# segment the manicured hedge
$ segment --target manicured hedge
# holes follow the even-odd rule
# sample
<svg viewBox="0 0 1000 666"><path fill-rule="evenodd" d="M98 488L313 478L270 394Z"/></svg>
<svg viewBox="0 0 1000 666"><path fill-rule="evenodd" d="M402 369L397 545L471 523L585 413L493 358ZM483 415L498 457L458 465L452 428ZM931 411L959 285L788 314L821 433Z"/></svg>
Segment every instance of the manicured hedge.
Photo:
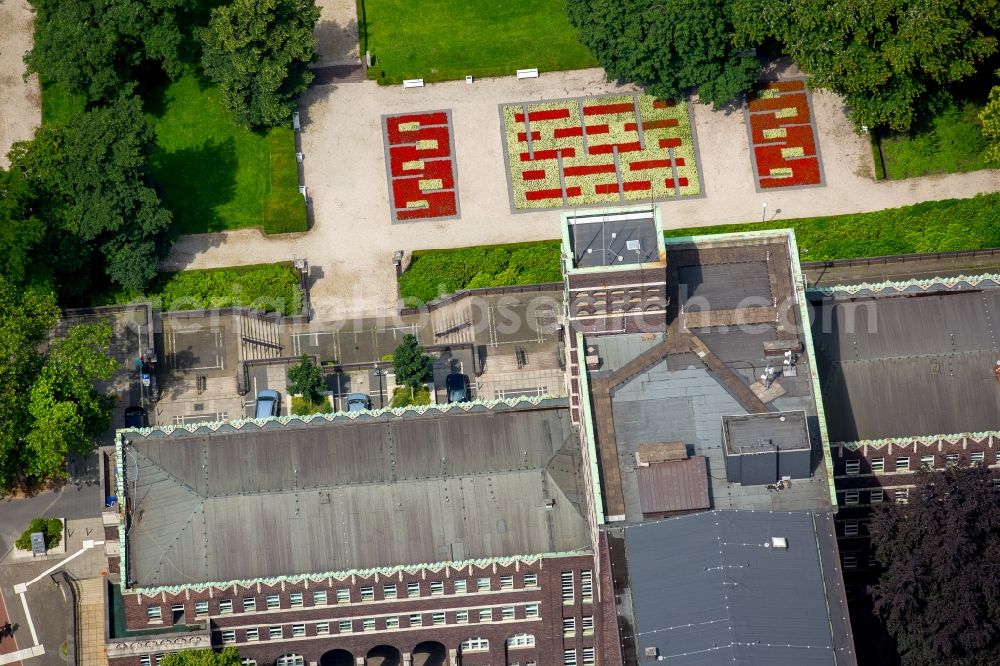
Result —
<svg viewBox="0 0 1000 666"><path fill-rule="evenodd" d="M63 526L61 521L57 518L34 518L26 529L18 538L15 543L17 548L23 550L31 550L32 546L31 541L31 534L35 532L40 532L44 534L45 543L48 550L56 547L61 543L63 534Z"/></svg>
<svg viewBox="0 0 1000 666"><path fill-rule="evenodd" d="M1000 193L991 193L968 199L954 199L924 203L869 213L670 230L664 236L671 237L789 228L795 229L801 260L813 261L1000 247ZM535 243L414 252L411 266L400 278L400 295L413 301L427 301L458 290L480 287L534 284L561 280L559 241L545 241Z"/></svg>

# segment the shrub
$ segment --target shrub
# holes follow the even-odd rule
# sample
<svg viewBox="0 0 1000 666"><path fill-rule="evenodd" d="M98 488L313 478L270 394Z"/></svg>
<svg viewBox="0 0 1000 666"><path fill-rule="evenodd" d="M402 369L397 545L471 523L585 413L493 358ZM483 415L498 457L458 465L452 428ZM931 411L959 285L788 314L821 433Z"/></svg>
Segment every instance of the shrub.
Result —
<svg viewBox="0 0 1000 666"><path fill-rule="evenodd" d="M300 396L292 396L292 414L303 416L322 413L331 413L333 409L328 400L322 399L318 401L312 401Z"/></svg>
<svg viewBox="0 0 1000 666"><path fill-rule="evenodd" d="M57 518L35 518L30 523L28 527L15 542L17 548L23 550L31 550L31 534L35 532L42 532L45 536L46 549L51 549L56 547L61 543L62 539L63 526L61 521Z"/></svg>
<svg viewBox="0 0 1000 666"><path fill-rule="evenodd" d="M426 405L430 404L430 394L428 389L423 386L414 390L411 396L411 389L405 385L395 388L390 406L393 408L399 408L414 405Z"/></svg>

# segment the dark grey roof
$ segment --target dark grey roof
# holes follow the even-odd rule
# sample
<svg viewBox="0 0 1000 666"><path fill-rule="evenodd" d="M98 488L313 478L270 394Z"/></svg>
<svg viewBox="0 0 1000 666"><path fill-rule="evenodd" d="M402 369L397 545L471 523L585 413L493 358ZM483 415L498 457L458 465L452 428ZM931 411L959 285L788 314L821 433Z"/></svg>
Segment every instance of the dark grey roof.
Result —
<svg viewBox="0 0 1000 666"><path fill-rule="evenodd" d="M746 414L723 417L723 442L727 453L752 453L777 450L782 451L807 449L811 447L805 411L789 411L754 414Z"/></svg>
<svg viewBox="0 0 1000 666"><path fill-rule="evenodd" d="M293 426L270 422L263 429L247 423L240 431L184 433L144 437L130 432L124 469L134 523L127 536L129 574L138 587L217 582L428 563L570 551L588 547L589 537L582 504L579 455L564 400L551 407L401 416L361 422L341 418Z"/></svg>
<svg viewBox="0 0 1000 666"><path fill-rule="evenodd" d="M646 648L655 648L666 664L688 666L728 664L780 666L849 665L855 662L842 580L835 566L837 553L832 515L796 512L715 511L626 527L624 531L634 626L634 640L640 663L646 662ZM771 537L785 537L788 549L770 548Z"/></svg>
<svg viewBox="0 0 1000 666"><path fill-rule="evenodd" d="M577 268L626 266L626 265L659 261L658 241L655 222L652 212L639 213L626 213L615 215L581 215L569 218L570 243L573 254L573 267Z"/></svg>
<svg viewBox="0 0 1000 666"><path fill-rule="evenodd" d="M1000 430L1000 393L993 370L1000 355L1000 289L991 288L973 291L823 301L812 325L831 442Z"/></svg>
<svg viewBox="0 0 1000 666"><path fill-rule="evenodd" d="M772 297L767 263L763 261L744 261L731 263L713 264L704 263L678 266L678 277L687 311L721 310L771 305Z"/></svg>

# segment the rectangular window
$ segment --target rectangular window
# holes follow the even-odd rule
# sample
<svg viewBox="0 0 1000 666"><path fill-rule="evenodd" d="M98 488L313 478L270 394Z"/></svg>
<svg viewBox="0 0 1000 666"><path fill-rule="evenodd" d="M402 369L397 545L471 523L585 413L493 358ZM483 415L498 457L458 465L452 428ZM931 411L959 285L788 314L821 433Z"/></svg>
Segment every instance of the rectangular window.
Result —
<svg viewBox="0 0 1000 666"><path fill-rule="evenodd" d="M363 631L375 631L375 620L372 616L367 618L363 618L362 623L362 627Z"/></svg>
<svg viewBox="0 0 1000 666"><path fill-rule="evenodd" d="M844 536L857 536L859 532L859 524L858 520L846 520L844 524Z"/></svg>
<svg viewBox="0 0 1000 666"><path fill-rule="evenodd" d="M253 628L248 628L246 631L246 640L252 642L259 641L259 629L255 627Z"/></svg>
<svg viewBox="0 0 1000 666"><path fill-rule="evenodd" d="M432 613L432 625L444 625L446 622L446 614L442 612Z"/></svg>
<svg viewBox="0 0 1000 666"><path fill-rule="evenodd" d="M959 455L954 453L946 454L946 464L949 466L957 466L959 463Z"/></svg>
<svg viewBox="0 0 1000 666"><path fill-rule="evenodd" d="M303 594L300 592L293 592L289 594L290 607L303 607Z"/></svg>
<svg viewBox="0 0 1000 666"><path fill-rule="evenodd" d="M174 604L171 606L172 620L174 624L181 623L183 620L185 609L184 604Z"/></svg>
<svg viewBox="0 0 1000 666"><path fill-rule="evenodd" d="M234 644L236 641L236 634L235 630L223 630L221 633L222 644Z"/></svg>
<svg viewBox="0 0 1000 666"><path fill-rule="evenodd" d="M908 502L909 494L909 488L900 488L894 490L894 497L895 501L899 502L904 503Z"/></svg>
<svg viewBox="0 0 1000 666"><path fill-rule="evenodd" d="M515 608L512 606L505 606L501 608L501 620L511 620L515 619Z"/></svg>
<svg viewBox="0 0 1000 666"><path fill-rule="evenodd" d="M870 491L870 504L882 503L884 500L884 490L880 489Z"/></svg>
<svg viewBox="0 0 1000 666"><path fill-rule="evenodd" d="M533 573L525 573L523 579L524 587L537 587L538 581L537 574Z"/></svg>
<svg viewBox="0 0 1000 666"><path fill-rule="evenodd" d="M922 455L920 461L921 466L926 468L933 469L935 461L933 455Z"/></svg>
<svg viewBox="0 0 1000 666"><path fill-rule="evenodd" d="M854 554L844 554L843 559L843 565L845 569L857 569L857 556Z"/></svg>
<svg viewBox="0 0 1000 666"><path fill-rule="evenodd" d="M594 629L594 620L593 616L583 616L581 624L582 633L584 636L588 636L593 635Z"/></svg>
<svg viewBox="0 0 1000 666"><path fill-rule="evenodd" d="M970 459L973 464L983 464L985 461L985 451L973 451L970 455Z"/></svg>
<svg viewBox="0 0 1000 666"><path fill-rule="evenodd" d="M593 588L592 581L593 575L591 570L584 570L580 572L581 584L581 595L584 603L591 603L593 600Z"/></svg>
<svg viewBox="0 0 1000 666"><path fill-rule="evenodd" d="M444 581L430 581L430 591L431 595L444 595Z"/></svg>
<svg viewBox="0 0 1000 666"><path fill-rule="evenodd" d="M490 590L491 586L490 578L486 577L481 577L477 579L477 591L486 591Z"/></svg>
<svg viewBox="0 0 1000 666"><path fill-rule="evenodd" d="M561 597L564 604L571 604L574 597L574 588L573 571L565 571L561 573Z"/></svg>
<svg viewBox="0 0 1000 666"><path fill-rule="evenodd" d="M563 618L562 622L563 632L563 637L570 637L575 636L576 628L576 623L575 618L572 617L568 618Z"/></svg>
<svg viewBox="0 0 1000 666"><path fill-rule="evenodd" d="M395 584L391 584L389 585L383 585L383 599L397 599L397 589Z"/></svg>
<svg viewBox="0 0 1000 666"><path fill-rule="evenodd" d="M313 606L324 606L328 603L327 592L323 590L313 592Z"/></svg>
<svg viewBox="0 0 1000 666"><path fill-rule="evenodd" d="M870 460L872 471L877 474L884 472L884 465L885 461L884 458L875 458Z"/></svg>
<svg viewBox="0 0 1000 666"><path fill-rule="evenodd" d="M859 502L859 491L846 491L844 497L845 505L857 505Z"/></svg>
<svg viewBox="0 0 1000 666"><path fill-rule="evenodd" d="M539 613L540 605L535 603L525 605L525 612L526 618L535 618L539 617Z"/></svg>
<svg viewBox="0 0 1000 666"><path fill-rule="evenodd" d="M316 624L316 635L328 635L330 632L330 626L329 622L320 622Z"/></svg>
<svg viewBox="0 0 1000 666"><path fill-rule="evenodd" d="M845 464L845 470L847 475L855 475L859 474L860 470L860 460L853 459L855 460L847 460Z"/></svg>
<svg viewBox="0 0 1000 666"><path fill-rule="evenodd" d="M221 599L219 602L219 614L231 614L233 611L233 603L231 599Z"/></svg>
<svg viewBox="0 0 1000 666"><path fill-rule="evenodd" d="M407 584L407 597L416 597L420 596L420 589L419 582L412 582Z"/></svg>
<svg viewBox="0 0 1000 666"><path fill-rule="evenodd" d="M360 588L361 601L370 601L374 600L374 588L370 586Z"/></svg>
<svg viewBox="0 0 1000 666"><path fill-rule="evenodd" d="M577 666L577 652L574 648L570 650L564 650L564 666Z"/></svg>
<svg viewBox="0 0 1000 666"><path fill-rule="evenodd" d="M478 614L479 622L492 622L493 618L493 614L492 609L480 609Z"/></svg>
<svg viewBox="0 0 1000 666"><path fill-rule="evenodd" d="M203 616L207 616L209 612L209 603L206 601L196 601L195 604L195 614L199 617Z"/></svg>
<svg viewBox="0 0 1000 666"><path fill-rule="evenodd" d="M242 600L244 612L255 611L256 609L256 598L252 597L247 597Z"/></svg>
<svg viewBox="0 0 1000 666"><path fill-rule="evenodd" d="M477 637L478 638L470 638L464 641L460 645L460 649L464 652L485 651L489 650L489 639Z"/></svg>
<svg viewBox="0 0 1000 666"><path fill-rule="evenodd" d="M455 594L465 594L467 591L467 581L464 579L454 580L454 590Z"/></svg>
<svg viewBox="0 0 1000 666"><path fill-rule="evenodd" d="M456 623L463 624L469 622L469 615L467 610L460 610L456 612Z"/></svg>
<svg viewBox="0 0 1000 666"><path fill-rule="evenodd" d="M514 578L512 575L500 576L500 590L509 589L513 589L514 585Z"/></svg>
<svg viewBox="0 0 1000 666"><path fill-rule="evenodd" d="M140 666L151 666L151 659L150 655L142 655L140 658Z"/></svg>
<svg viewBox="0 0 1000 666"><path fill-rule="evenodd" d="M280 597L277 595L268 595L266 598L266 605L268 609L275 609L280 608Z"/></svg>
<svg viewBox="0 0 1000 666"><path fill-rule="evenodd" d="M409 626L412 627L422 626L422 614L410 614L409 617Z"/></svg>
<svg viewBox="0 0 1000 666"><path fill-rule="evenodd" d="M269 639L279 639L283 638L283 626L269 626Z"/></svg>
<svg viewBox="0 0 1000 666"><path fill-rule="evenodd" d="M908 471L910 467L910 457L898 457L896 460L896 471Z"/></svg>
<svg viewBox="0 0 1000 666"><path fill-rule="evenodd" d="M337 603L346 603L350 602L350 588L338 588L336 591L336 599Z"/></svg>
<svg viewBox="0 0 1000 666"><path fill-rule="evenodd" d="M160 606L151 606L147 608L147 621L150 623L157 623L162 621L162 612Z"/></svg>
<svg viewBox="0 0 1000 666"><path fill-rule="evenodd" d="M306 635L306 631L305 624L300 623L298 624L292 624L292 637L302 637Z"/></svg>
<svg viewBox="0 0 1000 666"><path fill-rule="evenodd" d="M387 629L395 629L399 628L399 616L390 616L385 619Z"/></svg>
<svg viewBox="0 0 1000 666"><path fill-rule="evenodd" d="M342 620L338 622L338 630L341 634L353 632L353 624L351 620Z"/></svg>

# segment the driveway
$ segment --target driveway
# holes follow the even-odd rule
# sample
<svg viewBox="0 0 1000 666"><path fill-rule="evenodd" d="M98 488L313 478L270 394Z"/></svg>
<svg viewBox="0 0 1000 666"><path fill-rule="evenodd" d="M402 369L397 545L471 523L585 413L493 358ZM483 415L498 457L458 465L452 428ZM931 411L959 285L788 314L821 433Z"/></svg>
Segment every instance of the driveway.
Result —
<svg viewBox="0 0 1000 666"><path fill-rule="evenodd" d="M181 237L164 265L170 269L207 268L305 257L314 269L312 299L319 320L382 314L397 307L392 256L395 251L554 239L560 236L560 210L510 213L500 134L499 103L631 92L635 88L607 82L601 69L542 74L539 79L520 81L513 77L432 84L422 88L380 87L370 81L312 88L302 99L304 171L316 223L306 234L265 239L257 230ZM822 90L812 95L826 182L824 187L756 193L743 111L717 112L697 103L693 106L706 196L660 203L666 228L692 227L762 219L765 202L767 219L856 213L945 198L962 198L1000 189L1000 172L994 170L884 182L872 180L872 157L867 139L854 133L840 97ZM451 108L454 126L461 219L391 224L380 121L382 114L425 111Z"/></svg>

